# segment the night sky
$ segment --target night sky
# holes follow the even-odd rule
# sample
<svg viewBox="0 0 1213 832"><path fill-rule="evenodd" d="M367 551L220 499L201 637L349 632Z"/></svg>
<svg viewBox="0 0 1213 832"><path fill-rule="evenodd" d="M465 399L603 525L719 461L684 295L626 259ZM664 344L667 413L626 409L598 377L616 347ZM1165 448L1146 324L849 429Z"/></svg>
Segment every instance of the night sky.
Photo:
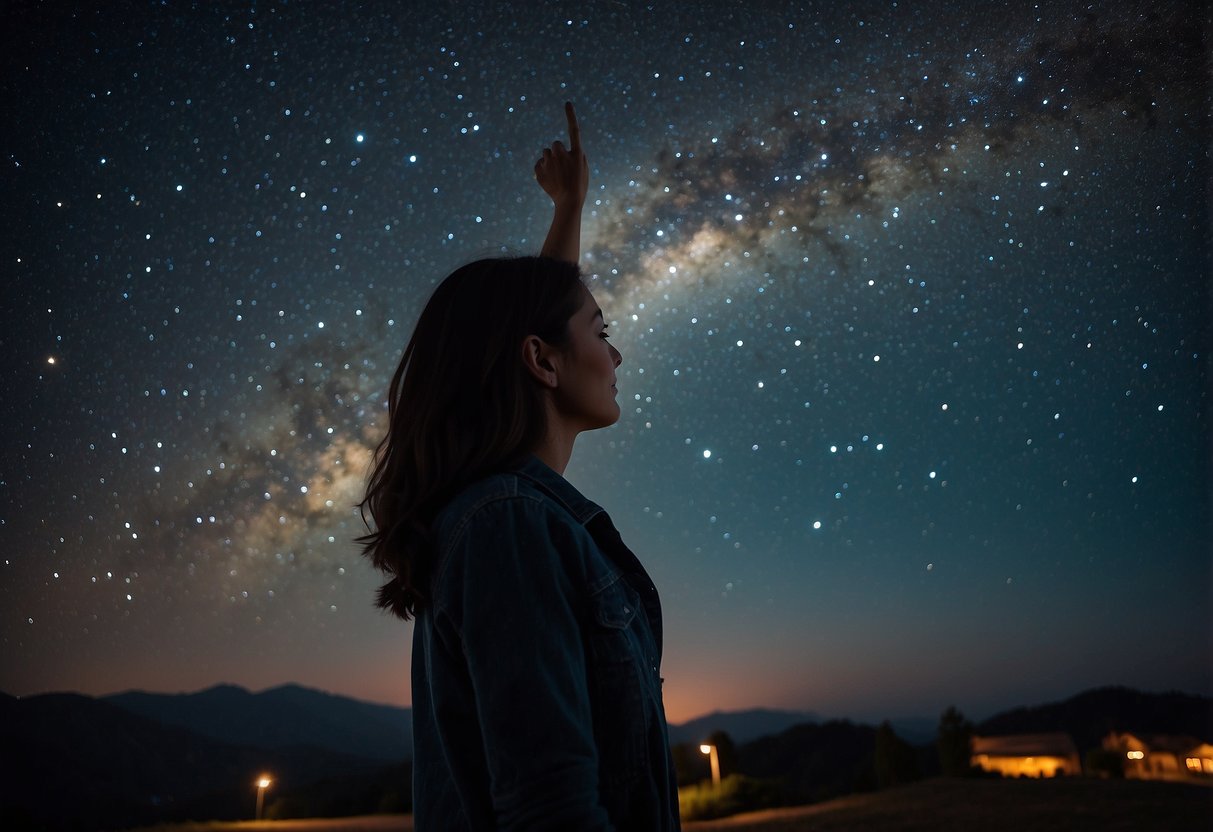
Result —
<svg viewBox="0 0 1213 832"><path fill-rule="evenodd" d="M607 509L662 591L666 622L665 695L673 722L721 708L786 707L857 718L935 716L950 703L975 717L1108 684L1211 693L1210 282L1208 14L1201 3L916 4L606 3L465 6L461 4L115 3L93 12L16 2L4 25L0 409L0 691L23 695L45 691L194 690L226 681L257 689L292 681L366 699L407 705L410 627L373 609L376 575L352 543L368 459L384 428L387 383L428 293L453 268L476 257L537 252L552 212L531 171L541 148L564 134L563 100L576 102L591 171L581 262L622 353L619 424L579 439L567 478Z"/></svg>

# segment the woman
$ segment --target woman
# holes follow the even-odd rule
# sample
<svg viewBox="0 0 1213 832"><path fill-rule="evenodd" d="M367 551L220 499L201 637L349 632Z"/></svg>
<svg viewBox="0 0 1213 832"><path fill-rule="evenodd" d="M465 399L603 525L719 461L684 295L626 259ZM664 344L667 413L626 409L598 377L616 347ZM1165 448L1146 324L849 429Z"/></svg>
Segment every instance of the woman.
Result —
<svg viewBox="0 0 1213 832"><path fill-rule="evenodd" d="M364 553L392 578L380 591L379 604L405 619L416 616L412 662L415 822L417 830L670 830L679 828L676 787L660 693L661 615L657 590L602 508L585 498L563 476L578 433L612 425L619 417L615 383L621 356L607 340L605 317L580 278L576 263L588 170L572 105L566 104L570 144L547 147L535 167L536 179L554 201L555 215L540 257L477 261L448 275L427 303L391 383L388 432L378 449L362 509L371 515Z"/></svg>

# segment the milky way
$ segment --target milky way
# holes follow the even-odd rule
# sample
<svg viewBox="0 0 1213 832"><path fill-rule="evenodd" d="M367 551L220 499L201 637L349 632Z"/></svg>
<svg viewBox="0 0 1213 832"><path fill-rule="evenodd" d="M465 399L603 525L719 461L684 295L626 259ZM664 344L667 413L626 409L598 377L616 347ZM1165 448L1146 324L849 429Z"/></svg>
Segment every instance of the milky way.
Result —
<svg viewBox="0 0 1213 832"><path fill-rule="evenodd" d="M382 431L386 384L426 296L449 270L474 257L536 250L550 213L530 171L540 147L560 136L562 100L576 100L592 169L582 266L623 351L620 425L581 439L568 477L610 512L661 588L667 616L666 698L674 719L715 708L780 705L855 716L929 715L953 701L978 712L1111 683L1210 691L1208 57L1203 12L1188 4L921 11L890 3L870 14L784 5L683 4L665 10L602 1L569 18L547 5L402 13L390 3L321 11L290 4L224 10L134 5L126 15L25 8L8 40L3 90L13 113L4 137L4 451L0 459L1 690L193 689L224 680L258 687L290 680L383 701L407 702L408 629L370 608L376 577L352 544L365 468Z"/></svg>

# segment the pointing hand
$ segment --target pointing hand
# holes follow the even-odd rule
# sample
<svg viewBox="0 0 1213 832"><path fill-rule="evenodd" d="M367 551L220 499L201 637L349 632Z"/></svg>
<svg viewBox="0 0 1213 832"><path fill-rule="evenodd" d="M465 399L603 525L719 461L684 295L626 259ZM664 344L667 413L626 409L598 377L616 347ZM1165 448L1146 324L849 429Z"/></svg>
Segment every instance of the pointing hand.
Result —
<svg viewBox="0 0 1213 832"><path fill-rule="evenodd" d="M580 130L572 103L566 101L565 110L568 125L569 145L567 149L561 141L557 140L549 147L543 149L541 156L534 166L536 179L545 192L550 196L557 207L574 207L578 209L583 205L588 188L588 162L581 146Z"/></svg>

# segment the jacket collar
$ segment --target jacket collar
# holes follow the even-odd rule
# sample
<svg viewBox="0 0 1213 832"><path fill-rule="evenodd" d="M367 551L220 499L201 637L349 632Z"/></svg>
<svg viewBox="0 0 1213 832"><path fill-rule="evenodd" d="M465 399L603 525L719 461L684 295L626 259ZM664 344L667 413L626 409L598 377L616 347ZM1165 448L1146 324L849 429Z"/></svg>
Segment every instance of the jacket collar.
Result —
<svg viewBox="0 0 1213 832"><path fill-rule="evenodd" d="M626 545L604 509L586 498L563 477L533 455L528 455L511 468L516 475L527 480L565 507L579 523L585 526L599 547L622 571L626 579L641 596L652 634L655 640L658 658L662 655L663 641L662 615L659 597L650 577L635 555Z"/></svg>
<svg viewBox="0 0 1213 832"><path fill-rule="evenodd" d="M524 456L511 470L516 474L528 480L563 505L581 525L585 525L596 515L604 511L602 507L584 497L571 483L532 454Z"/></svg>

